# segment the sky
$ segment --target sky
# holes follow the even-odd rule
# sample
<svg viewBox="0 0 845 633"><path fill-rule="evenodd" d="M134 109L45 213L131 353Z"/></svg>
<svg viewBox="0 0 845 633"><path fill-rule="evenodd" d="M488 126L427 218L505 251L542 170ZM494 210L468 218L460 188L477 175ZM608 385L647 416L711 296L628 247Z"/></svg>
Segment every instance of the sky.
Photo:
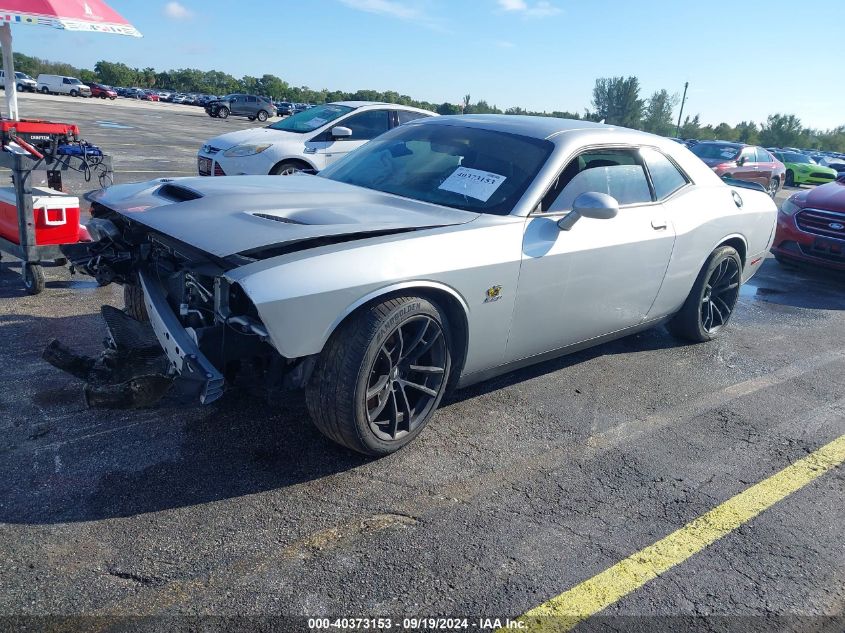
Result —
<svg viewBox="0 0 845 633"><path fill-rule="evenodd" d="M835 2L804 11L794 1L772 0L764 2L649 0L603 0L314 0L109 0L109 4L143 32L143 39L100 34L71 33L37 26L13 26L15 51L88 68L101 59L161 70L187 67L222 70L235 76L275 74L293 85L334 90L394 90L423 101L460 103L466 94L502 108L518 106L533 110L582 112L589 106L596 77L637 75L643 98L662 88L679 95L689 81L685 114L700 114L703 123L762 121L771 113L795 113L807 127L827 129L845 124L845 89L839 52L845 3Z"/></svg>

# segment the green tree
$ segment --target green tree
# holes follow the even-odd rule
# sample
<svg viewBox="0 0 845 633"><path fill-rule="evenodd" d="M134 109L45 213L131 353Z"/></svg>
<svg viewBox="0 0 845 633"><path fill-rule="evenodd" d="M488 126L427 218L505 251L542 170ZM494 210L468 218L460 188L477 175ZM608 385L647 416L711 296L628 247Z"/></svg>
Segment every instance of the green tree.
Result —
<svg viewBox="0 0 845 633"><path fill-rule="evenodd" d="M743 121L737 125L735 129L736 133L736 139L740 142L755 145L759 144L759 132L756 123L752 122Z"/></svg>
<svg viewBox="0 0 845 633"><path fill-rule="evenodd" d="M680 136L685 139L695 139L700 138L701 126L700 115L696 113L692 119L689 115L685 118L680 130Z"/></svg>
<svg viewBox="0 0 845 633"><path fill-rule="evenodd" d="M769 115L766 123L763 126L759 136L761 143L767 146L785 147L798 145L801 140L803 128L800 120L796 115L790 114L778 114Z"/></svg>
<svg viewBox="0 0 845 633"><path fill-rule="evenodd" d="M663 136L668 136L674 132L675 127L673 123L673 110L678 101L678 95L671 95L664 89L659 91L655 91L645 104L642 123L642 130Z"/></svg>
<svg viewBox="0 0 845 633"><path fill-rule="evenodd" d="M720 140L733 141L737 141L737 134L734 128L727 123L723 122L716 126L713 132L715 138Z"/></svg>
<svg viewBox="0 0 845 633"><path fill-rule="evenodd" d="M621 77L603 78L597 79L593 91L592 104L595 110L592 115L599 120L603 120L609 124L638 129L640 128L642 119L644 102L639 97L639 79L633 76L625 78Z"/></svg>
<svg viewBox="0 0 845 633"><path fill-rule="evenodd" d="M436 107L436 112L441 115L456 115L461 114L462 110L461 106L445 102Z"/></svg>
<svg viewBox="0 0 845 633"><path fill-rule="evenodd" d="M133 86L136 82L136 72L125 64L117 62L109 62L104 60L100 60L95 64L94 69L99 78L102 83L113 86Z"/></svg>

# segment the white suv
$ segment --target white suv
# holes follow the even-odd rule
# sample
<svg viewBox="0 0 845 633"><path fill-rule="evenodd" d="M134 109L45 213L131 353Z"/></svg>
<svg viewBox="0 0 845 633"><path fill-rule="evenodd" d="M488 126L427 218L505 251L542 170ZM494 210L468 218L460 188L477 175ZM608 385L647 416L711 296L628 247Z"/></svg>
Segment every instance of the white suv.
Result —
<svg viewBox="0 0 845 633"><path fill-rule="evenodd" d="M29 91L35 92L37 84L35 80L25 73L17 71L15 74L16 87L18 92ZM0 89L5 89L5 71L0 68Z"/></svg>
<svg viewBox="0 0 845 633"><path fill-rule="evenodd" d="M201 176L248 175L284 175L303 170L321 170L336 160L390 129L414 119L436 115L429 111L397 104L350 101L320 105L298 113L265 127L232 132L210 139L198 152L198 171Z"/></svg>

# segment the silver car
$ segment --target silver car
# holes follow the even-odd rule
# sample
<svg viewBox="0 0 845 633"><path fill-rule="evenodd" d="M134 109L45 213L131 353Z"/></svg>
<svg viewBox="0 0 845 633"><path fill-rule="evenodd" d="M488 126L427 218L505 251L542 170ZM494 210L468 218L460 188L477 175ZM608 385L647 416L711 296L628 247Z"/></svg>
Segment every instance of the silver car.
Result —
<svg viewBox="0 0 845 633"><path fill-rule="evenodd" d="M113 187L94 194L90 230L98 241L66 250L77 268L106 281L124 283L130 320L114 309L104 313L112 333L111 358L139 358L128 350L144 341L161 356L140 370L123 370L110 382L97 373L85 388L90 404L148 404L167 388L208 403L221 396L231 380L263 381L274 388L305 388L309 412L320 430L338 443L369 455L385 455L409 443L427 425L448 387L459 388L520 367L663 324L680 338L702 342L718 336L731 318L741 285L755 273L772 243L776 205L759 187L724 182L684 147L668 139L606 125L550 118L479 115L426 118L395 128L316 175L167 179ZM51 362L67 368L70 352L55 344Z"/></svg>

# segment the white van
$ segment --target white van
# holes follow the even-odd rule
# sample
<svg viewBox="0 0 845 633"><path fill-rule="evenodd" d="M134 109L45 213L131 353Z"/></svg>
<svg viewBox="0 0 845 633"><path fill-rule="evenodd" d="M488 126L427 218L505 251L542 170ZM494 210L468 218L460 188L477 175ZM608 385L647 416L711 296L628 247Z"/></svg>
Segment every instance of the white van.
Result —
<svg viewBox="0 0 845 633"><path fill-rule="evenodd" d="M78 96L91 97L91 89L85 85L77 78L57 75L43 74L39 74L37 81L37 90L45 94L66 94L74 97Z"/></svg>
<svg viewBox="0 0 845 633"><path fill-rule="evenodd" d="M30 91L35 92L36 88L36 81L24 72L15 72L17 92ZM0 68L0 89L5 89L5 71Z"/></svg>

